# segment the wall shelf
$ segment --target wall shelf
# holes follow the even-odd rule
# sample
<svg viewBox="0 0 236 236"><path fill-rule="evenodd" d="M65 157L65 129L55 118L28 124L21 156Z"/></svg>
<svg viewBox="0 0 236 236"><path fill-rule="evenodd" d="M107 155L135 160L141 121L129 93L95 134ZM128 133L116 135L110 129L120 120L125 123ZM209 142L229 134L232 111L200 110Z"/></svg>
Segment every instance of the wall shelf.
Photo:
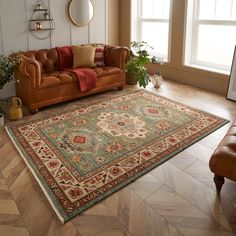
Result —
<svg viewBox="0 0 236 236"><path fill-rule="evenodd" d="M36 31L34 32L39 31L47 31L51 30L50 31L55 29L53 28L45 28L43 29L30 29L30 31Z"/></svg>
<svg viewBox="0 0 236 236"><path fill-rule="evenodd" d="M32 22L43 21L53 21L53 19L32 19L28 21Z"/></svg>
<svg viewBox="0 0 236 236"><path fill-rule="evenodd" d="M39 9L35 8L33 11L35 12L40 11L47 11L48 9L47 8L43 8Z"/></svg>
<svg viewBox="0 0 236 236"><path fill-rule="evenodd" d="M29 31L32 32L33 36L39 39L46 39L50 37L51 36L51 32L55 29L54 21L51 15L49 10L43 0L39 0L35 6L31 17L29 21L28 20Z"/></svg>

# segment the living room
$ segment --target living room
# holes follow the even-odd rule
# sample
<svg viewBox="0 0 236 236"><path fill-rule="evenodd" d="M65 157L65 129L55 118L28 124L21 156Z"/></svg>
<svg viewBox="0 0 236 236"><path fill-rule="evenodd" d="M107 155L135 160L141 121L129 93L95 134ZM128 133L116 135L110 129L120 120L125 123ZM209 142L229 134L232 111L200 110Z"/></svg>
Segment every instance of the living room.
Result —
<svg viewBox="0 0 236 236"><path fill-rule="evenodd" d="M0 235L135 235L235 235L236 198L235 169L234 127L230 129L236 117L234 99L230 98L228 85L233 79L231 68L235 46L236 0L90 0L57 0L40 1L24 0L12 1L0 0L0 54L7 56L16 52L23 56L15 72L15 79L7 83L0 91L0 97L4 106L5 124L0 130ZM131 41L147 41L154 49L147 52L164 59L164 64L149 63L146 67L150 79L157 71L163 75L163 83L156 87L150 81L146 87L125 84L125 63L130 60L129 51ZM103 65L89 66L77 73L73 71L81 61L84 47L87 55L93 53L92 59L96 58L96 50L102 50L104 58ZM95 87L83 90L80 78L83 73L97 76ZM81 7L82 2L89 3L90 15L87 23L79 24L80 16L87 10ZM9 121L13 100L18 110ZM73 59L68 70L62 64L68 62L68 52ZM217 162L221 156L223 161L217 166L209 163L210 159ZM39 20L37 14L43 13L43 19ZM67 61L60 59L67 56ZM218 192L218 181L221 186Z"/></svg>

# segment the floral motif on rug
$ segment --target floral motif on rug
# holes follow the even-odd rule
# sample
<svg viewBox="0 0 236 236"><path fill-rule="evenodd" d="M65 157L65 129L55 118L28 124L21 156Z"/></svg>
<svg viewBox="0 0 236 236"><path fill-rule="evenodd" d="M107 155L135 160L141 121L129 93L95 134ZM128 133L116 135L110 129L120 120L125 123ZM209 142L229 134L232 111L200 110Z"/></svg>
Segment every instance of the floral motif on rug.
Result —
<svg viewBox="0 0 236 236"><path fill-rule="evenodd" d="M65 222L147 172L228 122L221 118L145 91L138 92L89 105L41 119L6 128L11 138L40 185L62 222Z"/></svg>

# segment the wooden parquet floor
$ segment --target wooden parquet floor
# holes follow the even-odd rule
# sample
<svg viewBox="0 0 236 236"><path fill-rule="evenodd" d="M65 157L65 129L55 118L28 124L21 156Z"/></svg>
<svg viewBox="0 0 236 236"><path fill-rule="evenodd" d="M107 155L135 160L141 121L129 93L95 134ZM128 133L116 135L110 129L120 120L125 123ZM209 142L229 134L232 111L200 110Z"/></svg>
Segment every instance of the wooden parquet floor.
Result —
<svg viewBox="0 0 236 236"><path fill-rule="evenodd" d="M224 184L220 199L217 198L212 174L209 169L208 162L213 151L223 137L230 125L228 124L180 153L121 190L87 210L64 225L60 222L36 181L7 136L4 130L0 130L0 236L84 236L166 236L170 235L177 236L183 235L192 236L220 236L235 235L236 231L236 183L229 180ZM231 120L231 124L236 117L236 103L225 99L224 96L189 86L166 80L162 87L158 90L149 85L148 90L194 107L204 110ZM34 116L26 115L24 119L29 120L33 119L71 108L77 104L85 104L117 94L122 94L138 89L138 86L128 86L122 91L111 91L43 109Z"/></svg>

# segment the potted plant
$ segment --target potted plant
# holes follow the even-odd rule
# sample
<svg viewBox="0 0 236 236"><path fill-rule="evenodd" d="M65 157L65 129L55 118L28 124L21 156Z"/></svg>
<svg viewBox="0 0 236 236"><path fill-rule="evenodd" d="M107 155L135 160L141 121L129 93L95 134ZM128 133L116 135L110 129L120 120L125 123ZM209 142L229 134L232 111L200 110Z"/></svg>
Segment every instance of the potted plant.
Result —
<svg viewBox="0 0 236 236"><path fill-rule="evenodd" d="M126 74L127 76L126 80L127 84L137 84L137 81L138 82L140 86L145 88L148 84L150 81L147 70L145 66L149 63L160 64L164 64L164 61L160 58L153 56L149 55L148 49L154 49L144 41L139 42L135 41L131 41L131 56L129 60L126 65Z"/></svg>
<svg viewBox="0 0 236 236"><path fill-rule="evenodd" d="M17 54L7 57L3 55L0 55L0 91L4 86L5 84L9 82L13 79L13 75L15 67L19 64L21 60ZM0 127L3 123L4 115L1 103L0 104Z"/></svg>

